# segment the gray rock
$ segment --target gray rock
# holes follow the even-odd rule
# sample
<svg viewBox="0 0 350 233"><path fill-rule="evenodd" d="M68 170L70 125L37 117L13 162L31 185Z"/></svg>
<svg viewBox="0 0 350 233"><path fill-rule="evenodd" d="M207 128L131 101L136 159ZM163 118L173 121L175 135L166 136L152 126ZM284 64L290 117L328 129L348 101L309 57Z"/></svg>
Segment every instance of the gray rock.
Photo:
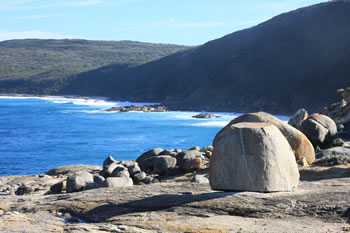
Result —
<svg viewBox="0 0 350 233"><path fill-rule="evenodd" d="M117 159L116 161L112 156L109 156L104 160L103 164L103 168L107 168L110 164L115 163L117 163Z"/></svg>
<svg viewBox="0 0 350 233"><path fill-rule="evenodd" d="M134 174L133 179L134 182L137 183L144 181L146 177L147 176L145 172L141 171L143 172L141 172Z"/></svg>
<svg viewBox="0 0 350 233"><path fill-rule="evenodd" d="M131 177L135 176L133 175L140 172L141 172L141 168L137 165L135 163L135 165L128 167L128 171Z"/></svg>
<svg viewBox="0 0 350 233"><path fill-rule="evenodd" d="M191 150L200 151L200 147L199 146L195 146L189 149L187 150Z"/></svg>
<svg viewBox="0 0 350 233"><path fill-rule="evenodd" d="M94 177L94 182L98 184L103 184L103 183L105 179L103 176L97 175L95 176Z"/></svg>
<svg viewBox="0 0 350 233"><path fill-rule="evenodd" d="M24 195L31 194L33 192L33 188L26 185L21 185L20 188L19 186L15 192L16 195Z"/></svg>
<svg viewBox="0 0 350 233"><path fill-rule="evenodd" d="M68 177L67 180L67 191L68 193L75 192L83 191L88 183L93 183L94 181L93 175L87 172L84 172L80 174L80 175Z"/></svg>
<svg viewBox="0 0 350 233"><path fill-rule="evenodd" d="M153 182L153 178L149 176L146 176L144 180L143 181L144 184L151 184Z"/></svg>
<svg viewBox="0 0 350 233"><path fill-rule="evenodd" d="M114 170L118 167L119 167L123 166L117 163L112 163L109 165L104 169L105 173L103 176L106 177L110 176Z"/></svg>
<svg viewBox="0 0 350 233"><path fill-rule="evenodd" d="M299 129L303 121L307 119L308 117L308 112L303 108L300 109L289 119L288 124L289 124L294 127L298 129Z"/></svg>
<svg viewBox="0 0 350 233"><path fill-rule="evenodd" d="M197 174L192 178L191 182L196 183L208 184L209 183L209 179L203 176L204 175L199 175Z"/></svg>
<svg viewBox="0 0 350 233"><path fill-rule="evenodd" d="M120 164L127 168L128 168L132 166L137 165L138 167L138 163L135 161L121 161Z"/></svg>
<svg viewBox="0 0 350 233"><path fill-rule="evenodd" d="M55 184L50 187L50 191L54 193L59 193L66 190L67 181L65 180L66 181L62 181Z"/></svg>
<svg viewBox="0 0 350 233"><path fill-rule="evenodd" d="M214 139L214 152L210 162L209 175L210 184L213 189L218 190L253 191L264 192L291 191L297 187L299 180L299 174L296 162L291 148L288 142L281 132L273 124L259 123L241 123L232 125L224 131L219 132Z"/></svg>
<svg viewBox="0 0 350 233"><path fill-rule="evenodd" d="M320 114L313 114L301 123L300 129L310 140L315 147L317 146L324 147L327 143L331 141L332 137L337 133L337 127L335 123L330 117Z"/></svg>
<svg viewBox="0 0 350 233"><path fill-rule="evenodd" d="M117 168L117 170L116 168L110 176L111 177L128 177L129 179L130 175L129 172L126 170L121 170Z"/></svg>
<svg viewBox="0 0 350 233"><path fill-rule="evenodd" d="M140 168L144 171L148 171L152 169L152 160L149 159L159 155L160 153L164 151L162 148L155 148L151 150L144 153L136 159L136 162L138 162Z"/></svg>
<svg viewBox="0 0 350 233"><path fill-rule="evenodd" d="M198 114L194 116L191 117L196 118L203 118L201 119L205 118L203 119L214 118L219 118L221 117L214 114L206 113L201 113L199 114Z"/></svg>
<svg viewBox="0 0 350 233"><path fill-rule="evenodd" d="M149 158L159 155L160 153L164 151L162 148L155 148L153 149L148 151L144 153L136 159L136 162L141 163L139 162Z"/></svg>
<svg viewBox="0 0 350 233"><path fill-rule="evenodd" d="M256 113L249 113L238 117L233 120L223 129L219 133L227 131L225 130L230 130L231 125L244 122L256 122L269 123L275 125L281 132L288 141L295 155L296 161L303 161L303 157L310 165L315 159L315 153L314 148L312 144L308 138L300 131L286 123L271 115L267 113L263 112L258 112Z"/></svg>
<svg viewBox="0 0 350 233"><path fill-rule="evenodd" d="M112 188L121 187L132 186L133 184L133 180L131 178L123 177L108 177L105 181L103 185L104 187L108 187Z"/></svg>
<svg viewBox="0 0 350 233"><path fill-rule="evenodd" d="M176 166L177 160L174 158L170 156L166 155L162 156L158 156L153 158L153 172L156 174L162 175L166 174L166 173L169 168L173 168Z"/></svg>
<svg viewBox="0 0 350 233"><path fill-rule="evenodd" d="M202 163L202 159L203 153L198 151L192 150L187 150L189 151L184 151L179 153L176 157L177 160L177 164L182 171L185 172L189 172L197 170L201 167Z"/></svg>

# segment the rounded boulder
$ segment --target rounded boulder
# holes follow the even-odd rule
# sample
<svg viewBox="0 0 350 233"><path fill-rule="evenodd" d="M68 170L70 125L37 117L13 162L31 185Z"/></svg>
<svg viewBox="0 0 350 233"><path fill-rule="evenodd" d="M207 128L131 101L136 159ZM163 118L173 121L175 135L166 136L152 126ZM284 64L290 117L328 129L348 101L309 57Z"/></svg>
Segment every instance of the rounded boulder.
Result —
<svg viewBox="0 0 350 233"><path fill-rule="evenodd" d="M209 179L212 189L217 190L252 191L265 192L292 191L297 187L299 180L299 173L292 149L286 139L277 127L271 124L261 123L240 123L231 125L224 131L219 132L214 139L214 152L210 161L209 174Z"/></svg>

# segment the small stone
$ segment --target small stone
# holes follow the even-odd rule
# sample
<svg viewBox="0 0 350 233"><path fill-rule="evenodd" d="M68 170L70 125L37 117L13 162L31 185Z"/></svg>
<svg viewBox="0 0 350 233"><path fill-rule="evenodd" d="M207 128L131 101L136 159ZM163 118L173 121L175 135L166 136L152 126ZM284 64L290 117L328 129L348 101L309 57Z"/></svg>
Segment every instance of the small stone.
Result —
<svg viewBox="0 0 350 233"><path fill-rule="evenodd" d="M144 181L146 177L146 173L142 171L143 172L141 172L134 174L133 179L135 183L138 183Z"/></svg>
<svg viewBox="0 0 350 233"><path fill-rule="evenodd" d="M108 187L112 188L121 187L132 186L133 184L133 180L131 178L123 177L108 177L105 181L103 185L104 187Z"/></svg>
<svg viewBox="0 0 350 233"><path fill-rule="evenodd" d="M209 183L209 179L203 176L204 175L199 175L197 174L192 178L191 182L196 183L207 184Z"/></svg>
<svg viewBox="0 0 350 233"><path fill-rule="evenodd" d="M31 194L33 191L34 190L30 187L22 184L15 192L16 195L22 195Z"/></svg>
<svg viewBox="0 0 350 233"><path fill-rule="evenodd" d="M59 193L65 190L66 190L67 181L65 180L66 181L62 181L55 184L50 187L50 191L54 193Z"/></svg>

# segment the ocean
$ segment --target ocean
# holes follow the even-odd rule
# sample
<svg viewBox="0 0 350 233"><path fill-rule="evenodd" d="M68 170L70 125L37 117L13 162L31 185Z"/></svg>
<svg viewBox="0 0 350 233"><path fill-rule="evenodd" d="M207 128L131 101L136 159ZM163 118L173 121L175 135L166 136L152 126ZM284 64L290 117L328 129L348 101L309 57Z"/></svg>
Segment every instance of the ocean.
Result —
<svg viewBox="0 0 350 233"><path fill-rule="evenodd" d="M11 97L1 96L0 101L0 176L42 174L53 168L60 166L77 164L100 165L107 156L111 155L118 160L133 160L146 151L156 147L167 149L187 149L194 146L204 146L211 145L214 137L218 131L238 114L220 114L222 118L204 120L191 118L199 112L173 112L151 113L136 112L120 113L101 113L101 110L116 106L134 104L127 102L111 102L101 99L75 99L60 97L47 97L43 98L31 97ZM137 103L142 105L147 103Z"/></svg>
<svg viewBox="0 0 350 233"><path fill-rule="evenodd" d="M0 176L42 174L53 168L60 166L78 164L101 165L106 157L111 155L118 160L134 160L144 152L157 147L168 149L187 149L194 146L204 146L211 145L216 133L230 121L240 114L231 113L216 113L223 118L207 119L196 119L191 117L199 112L172 112L150 113L139 112L117 113L102 113L101 110L116 106L135 104L144 105L148 103L111 102L103 99L87 99L56 97L12 97L0 96Z"/></svg>

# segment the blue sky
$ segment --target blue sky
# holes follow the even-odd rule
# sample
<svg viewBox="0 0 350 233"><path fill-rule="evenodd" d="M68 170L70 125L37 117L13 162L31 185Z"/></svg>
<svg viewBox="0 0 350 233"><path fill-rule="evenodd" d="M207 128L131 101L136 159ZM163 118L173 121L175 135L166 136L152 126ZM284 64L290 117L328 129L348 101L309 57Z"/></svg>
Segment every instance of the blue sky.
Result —
<svg viewBox="0 0 350 233"><path fill-rule="evenodd" d="M323 2L319 0L187 0L0 0L0 41L12 39L35 38L51 38L55 39L66 38L76 38L96 40L132 40L159 43L171 43L189 45L198 45L244 28L250 27L267 20L279 14L302 7Z"/></svg>

